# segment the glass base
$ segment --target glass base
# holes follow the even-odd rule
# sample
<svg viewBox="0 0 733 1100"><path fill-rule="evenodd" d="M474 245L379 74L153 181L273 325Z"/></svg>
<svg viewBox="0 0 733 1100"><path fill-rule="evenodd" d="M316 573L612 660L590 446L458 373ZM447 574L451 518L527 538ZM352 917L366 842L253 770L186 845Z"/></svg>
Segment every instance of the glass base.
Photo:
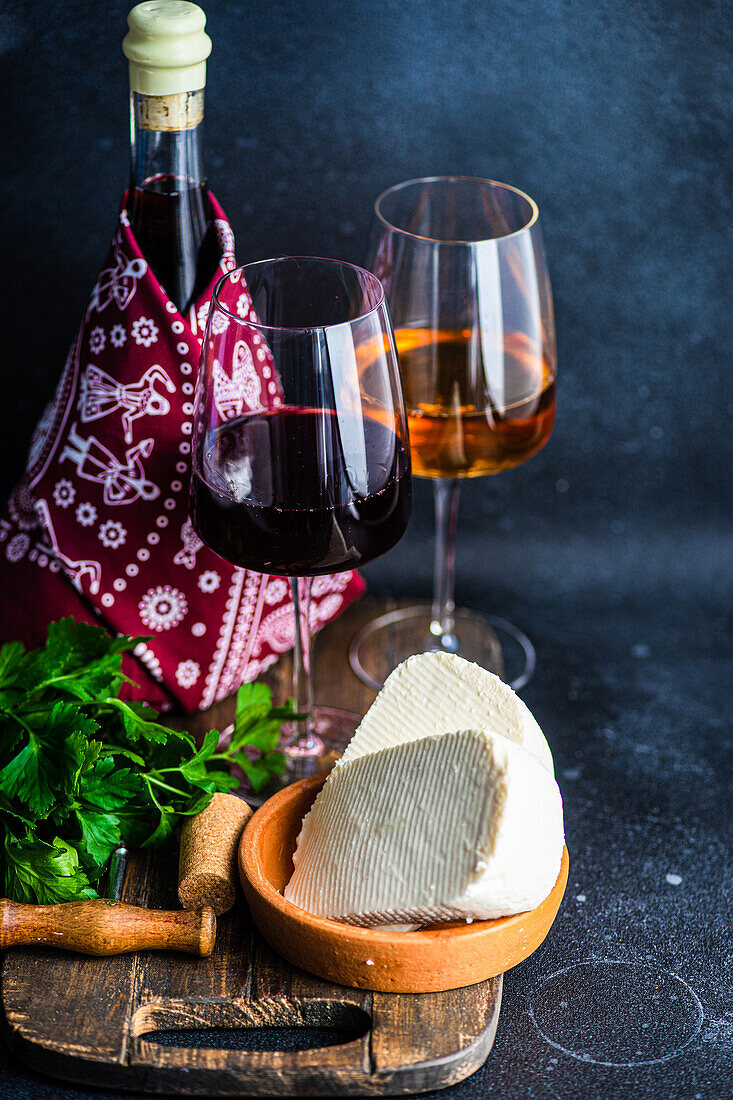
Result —
<svg viewBox="0 0 733 1100"><path fill-rule="evenodd" d="M404 608L381 616L366 624L354 637L348 650L352 669L361 680L376 690L380 689L389 673L401 662L414 654L430 651L456 652L462 657L478 664L499 676L515 690L525 686L534 672L536 657L533 645L523 633L504 619L482 615L466 609L455 610L455 626L450 648L441 644L441 639L431 632L432 606L426 603Z"/></svg>
<svg viewBox="0 0 733 1100"><path fill-rule="evenodd" d="M274 776L271 782L257 793L253 792L245 776L238 792L251 806L259 806L278 790L300 779L329 770L341 755L361 720L361 716L345 710L318 706L314 708L314 739L310 746L303 748L296 745L287 748L287 742L294 732L290 723L284 725L279 750L285 754L285 770L282 775Z"/></svg>

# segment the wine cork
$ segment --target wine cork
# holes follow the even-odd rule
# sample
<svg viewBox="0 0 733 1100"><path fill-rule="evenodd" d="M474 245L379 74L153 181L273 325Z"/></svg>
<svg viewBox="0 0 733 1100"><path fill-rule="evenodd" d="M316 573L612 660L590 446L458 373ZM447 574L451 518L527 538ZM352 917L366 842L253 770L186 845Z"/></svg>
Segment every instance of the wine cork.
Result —
<svg viewBox="0 0 733 1100"><path fill-rule="evenodd" d="M136 116L138 128L147 130L171 132L192 129L199 125L203 118L204 91L196 91L159 96L137 95L136 100Z"/></svg>
<svg viewBox="0 0 733 1100"><path fill-rule="evenodd" d="M184 909L195 909L210 905L218 916L230 909L235 902L237 874L236 865L238 843L244 826L252 815L252 810L242 799L230 794L216 793L205 810L186 821L182 828L180 845L178 898Z"/></svg>

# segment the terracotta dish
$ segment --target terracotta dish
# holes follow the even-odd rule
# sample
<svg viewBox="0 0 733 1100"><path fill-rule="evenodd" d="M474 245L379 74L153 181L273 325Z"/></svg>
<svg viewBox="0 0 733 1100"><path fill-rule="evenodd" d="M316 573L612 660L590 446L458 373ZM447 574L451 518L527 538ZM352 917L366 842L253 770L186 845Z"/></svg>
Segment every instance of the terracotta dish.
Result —
<svg viewBox="0 0 733 1100"><path fill-rule="evenodd" d="M278 792L257 811L246 826L239 847L239 872L253 918L263 938L291 963L315 975L346 986L377 991L408 993L441 991L471 985L505 972L527 958L544 940L560 906L568 876L568 851L564 849L560 873L551 894L533 911L497 920L439 925L417 932L399 933L354 927L313 915L285 900L281 893L293 871L292 857L302 820L327 777L325 773L302 780Z"/></svg>

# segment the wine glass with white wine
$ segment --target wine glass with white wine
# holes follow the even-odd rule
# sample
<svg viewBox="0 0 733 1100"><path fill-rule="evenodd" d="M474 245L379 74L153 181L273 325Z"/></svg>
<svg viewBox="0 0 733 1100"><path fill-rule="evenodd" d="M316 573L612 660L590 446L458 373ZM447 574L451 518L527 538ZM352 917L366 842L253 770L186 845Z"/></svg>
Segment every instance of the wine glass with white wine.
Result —
<svg viewBox="0 0 733 1100"><path fill-rule="evenodd" d="M551 437L555 419L556 349L552 298L535 201L517 189L495 181L465 177L435 177L408 181L387 190L376 200L367 267L382 279L395 329L406 404L414 476L433 479L437 522L433 603L416 604L371 620L354 639L350 649L351 665L363 680L377 689L395 665L412 654L429 649L457 653L501 674L516 689L527 683L535 666L535 650L525 634L505 620L454 607L455 541L460 486L464 479L500 474L531 459Z"/></svg>

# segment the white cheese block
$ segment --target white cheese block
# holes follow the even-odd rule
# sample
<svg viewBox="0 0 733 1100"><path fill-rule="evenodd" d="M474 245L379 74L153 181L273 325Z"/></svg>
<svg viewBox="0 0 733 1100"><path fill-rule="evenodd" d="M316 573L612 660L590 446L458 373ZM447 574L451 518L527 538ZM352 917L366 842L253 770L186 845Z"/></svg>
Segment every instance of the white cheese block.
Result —
<svg viewBox="0 0 733 1100"><path fill-rule="evenodd" d="M287 900L314 914L365 927L398 922L412 925L465 918L488 919L533 909L550 893L559 873L564 840L562 802L556 781L535 757L503 736L483 729L433 735L366 755L334 769L304 821L294 858L295 871L283 893Z"/></svg>
<svg viewBox="0 0 733 1100"><path fill-rule="evenodd" d="M504 735L530 752L553 774L553 764L551 752L540 727L522 700L501 679L479 666L456 655L439 652L428 652L410 657L393 671L357 729L336 767L342 766L356 758L396 744L450 731L478 728L488 728Z"/></svg>

